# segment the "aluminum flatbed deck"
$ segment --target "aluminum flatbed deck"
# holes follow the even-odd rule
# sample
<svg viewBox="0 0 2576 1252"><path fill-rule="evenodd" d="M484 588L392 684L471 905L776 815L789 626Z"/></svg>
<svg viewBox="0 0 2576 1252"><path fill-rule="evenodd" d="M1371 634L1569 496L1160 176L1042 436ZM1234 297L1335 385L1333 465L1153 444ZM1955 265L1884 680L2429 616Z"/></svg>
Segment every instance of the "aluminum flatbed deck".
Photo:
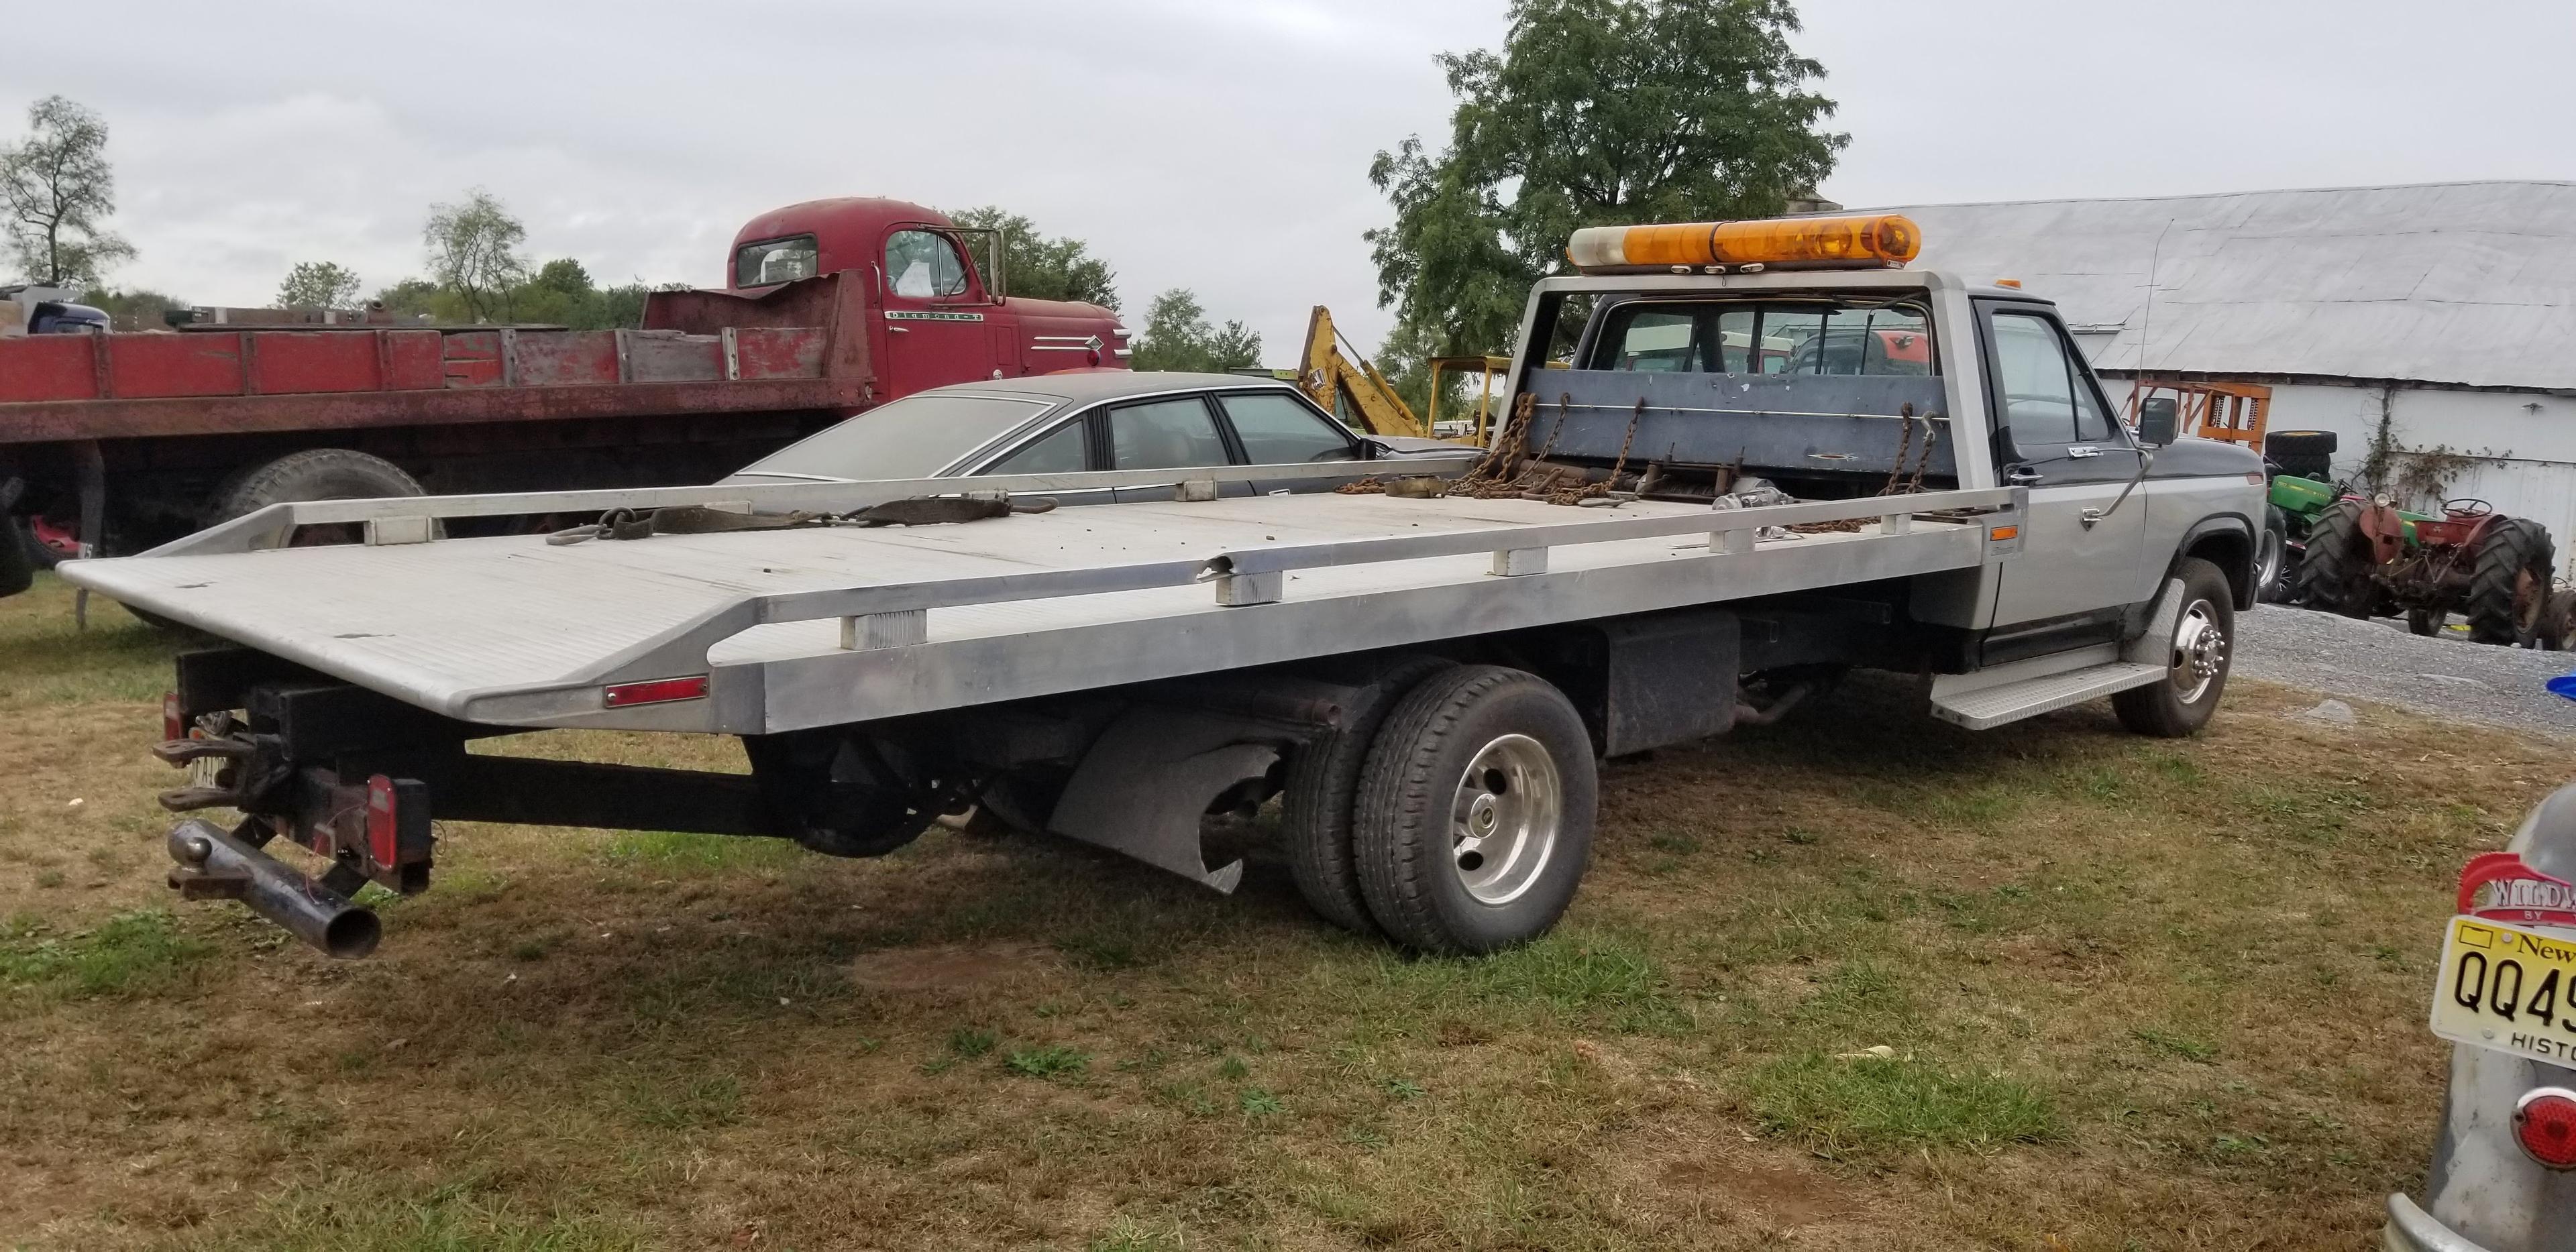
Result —
<svg viewBox="0 0 2576 1252"><path fill-rule="evenodd" d="M1616 508L1572 508L1534 501L1329 494L1102 505L936 526L774 530L551 545L537 535L402 544L168 553L67 564L66 578L101 594L450 717L492 725L760 733L839 724L1483 633L1975 567L1991 556L1984 512L2012 508L2015 490L1989 489L1715 512L1698 505L1633 501ZM616 684L709 674L709 698L611 708L604 689ZM279 505L299 522L441 513L440 500ZM656 502L748 496L757 511L813 506L814 488L732 488L653 493ZM1866 530L1755 540L1755 527L1869 518ZM491 512L509 497L481 497L445 514Z"/></svg>

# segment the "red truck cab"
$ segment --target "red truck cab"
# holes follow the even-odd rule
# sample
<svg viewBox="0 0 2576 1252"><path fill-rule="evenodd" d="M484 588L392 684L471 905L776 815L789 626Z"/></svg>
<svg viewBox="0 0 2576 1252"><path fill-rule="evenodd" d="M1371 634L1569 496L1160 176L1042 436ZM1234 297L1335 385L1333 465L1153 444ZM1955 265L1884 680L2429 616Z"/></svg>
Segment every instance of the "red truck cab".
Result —
<svg viewBox="0 0 2576 1252"><path fill-rule="evenodd" d="M1126 366L1129 333L1112 310L1092 304L1007 297L995 232L958 228L948 217L921 205L886 198L848 197L803 202L764 214L743 226L734 240L727 286L734 291L756 292L820 274L842 273L860 282L876 312L866 331L881 393L894 396L945 384L1046 373L1069 368ZM980 236L987 265L973 264Z"/></svg>

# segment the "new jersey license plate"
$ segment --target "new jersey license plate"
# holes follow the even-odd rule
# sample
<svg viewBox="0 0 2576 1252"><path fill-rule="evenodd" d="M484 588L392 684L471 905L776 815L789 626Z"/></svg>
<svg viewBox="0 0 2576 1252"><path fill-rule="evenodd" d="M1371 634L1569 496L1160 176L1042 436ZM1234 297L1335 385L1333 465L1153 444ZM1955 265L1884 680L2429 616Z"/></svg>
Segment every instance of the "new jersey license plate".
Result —
<svg viewBox="0 0 2576 1252"><path fill-rule="evenodd" d="M2451 918L2432 1006L2431 1029L2438 1036L2458 1043L2510 1052L2565 1066L2576 1066L2576 976L2576 938L2461 916Z"/></svg>

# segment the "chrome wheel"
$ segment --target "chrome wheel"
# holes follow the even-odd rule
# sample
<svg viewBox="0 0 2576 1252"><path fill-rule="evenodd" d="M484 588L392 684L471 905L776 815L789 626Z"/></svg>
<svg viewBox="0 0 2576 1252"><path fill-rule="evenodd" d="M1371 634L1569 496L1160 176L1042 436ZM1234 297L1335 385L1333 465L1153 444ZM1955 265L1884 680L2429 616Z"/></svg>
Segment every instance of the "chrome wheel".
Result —
<svg viewBox="0 0 2576 1252"><path fill-rule="evenodd" d="M1563 810L1562 788L1555 762L1543 745L1527 735L1507 734L1489 741L1472 759L1456 787L1452 807L1452 866L1470 897L1486 905L1504 905L1518 898L1537 882L1556 849Z"/></svg>
<svg viewBox="0 0 2576 1252"><path fill-rule="evenodd" d="M2178 700L2185 705L2196 703L2227 668L2228 640L2212 603L2204 599L2192 601L2178 619L2168 670Z"/></svg>

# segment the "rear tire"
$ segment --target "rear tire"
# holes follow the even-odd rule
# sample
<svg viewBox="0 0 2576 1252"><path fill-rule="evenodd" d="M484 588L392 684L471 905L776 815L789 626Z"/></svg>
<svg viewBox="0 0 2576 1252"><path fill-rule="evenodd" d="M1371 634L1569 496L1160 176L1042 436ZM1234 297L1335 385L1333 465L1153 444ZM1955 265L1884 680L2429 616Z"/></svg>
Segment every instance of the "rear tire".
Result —
<svg viewBox="0 0 2576 1252"><path fill-rule="evenodd" d="M2480 539L2465 608L2473 641L2490 644L2527 645L2535 641L2551 590L2554 550L2548 531L2536 522L2522 518L2504 518L2490 524Z"/></svg>
<svg viewBox="0 0 2576 1252"><path fill-rule="evenodd" d="M278 503L330 500L414 497L426 494L420 484L402 469L375 456L351 450L325 448L295 452L241 474L220 491L215 510L219 520L232 520ZM291 541L299 544L357 541L357 526L319 526L305 528Z"/></svg>
<svg viewBox="0 0 2576 1252"><path fill-rule="evenodd" d="M2187 737L2204 728L2218 706L2232 665L2234 637L2232 603L2226 577L2213 563L2197 558L2185 558L2175 569L2181 583L2180 606L2172 636L2167 642L2168 670L2163 681L2113 694L2113 705L2121 724L2134 733L2165 738Z"/></svg>
<svg viewBox="0 0 2576 1252"><path fill-rule="evenodd" d="M2311 524L2298 576L2300 589L2310 607L2358 618L2368 618L2378 597L2371 575L2372 560L2370 544L2359 528L2366 504L2355 500L2342 500L2329 507Z"/></svg>
<svg viewBox="0 0 2576 1252"><path fill-rule="evenodd" d="M1556 688L1530 673L1493 666L1458 666L1422 681L1391 710L1368 752L1355 807L1354 844L1362 888L1372 918L1393 939L1419 952L1453 954L1486 953L1536 938L1552 927L1570 904L1585 869L1594 828L1597 784L1591 740L1573 706Z"/></svg>
<svg viewBox="0 0 2576 1252"><path fill-rule="evenodd" d="M1343 726L1323 733L1293 752L1282 798L1282 831L1295 885L1313 910L1332 923L1357 934L1379 934L1362 889L1353 851L1353 806L1370 747L1387 716L1415 684L1455 664L1443 657L1407 655L1385 660L1363 675L1369 694L1343 710Z"/></svg>

